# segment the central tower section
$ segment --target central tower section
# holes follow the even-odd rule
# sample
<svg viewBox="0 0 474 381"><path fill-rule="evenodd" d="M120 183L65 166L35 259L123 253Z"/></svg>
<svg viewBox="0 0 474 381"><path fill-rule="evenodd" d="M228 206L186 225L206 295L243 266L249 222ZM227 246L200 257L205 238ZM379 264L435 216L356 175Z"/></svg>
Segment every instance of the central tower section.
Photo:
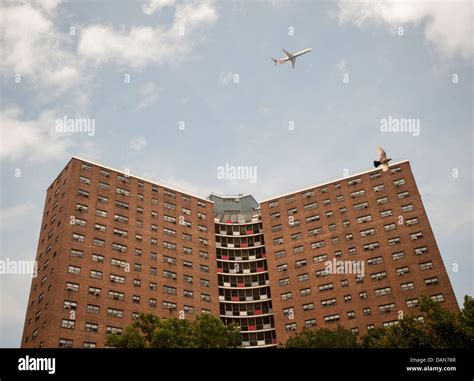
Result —
<svg viewBox="0 0 474 381"><path fill-rule="evenodd" d="M208 198L214 202L214 213L218 281L219 291L220 315L225 324L235 323L240 327L242 346L251 348L277 346L270 287L261 216L258 202L250 195L226 196L211 194Z"/></svg>

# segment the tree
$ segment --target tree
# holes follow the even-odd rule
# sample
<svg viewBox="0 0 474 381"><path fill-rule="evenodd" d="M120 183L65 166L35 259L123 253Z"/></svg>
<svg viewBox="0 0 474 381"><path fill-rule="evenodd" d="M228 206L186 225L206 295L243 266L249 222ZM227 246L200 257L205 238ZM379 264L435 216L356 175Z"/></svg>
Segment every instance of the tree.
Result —
<svg viewBox="0 0 474 381"><path fill-rule="evenodd" d="M106 340L106 344L117 348L231 348L240 347L240 331L238 327L234 325L226 326L220 319L209 314L202 314L193 321L185 319L170 318L164 319L160 319L152 314L141 314L137 320L130 325L126 327L122 335L113 334L108 336Z"/></svg>
<svg viewBox="0 0 474 381"><path fill-rule="evenodd" d="M209 314L201 314L194 322L194 335L195 343L198 348L235 348L241 346L240 331L239 327L233 324L225 326L221 319L216 318Z"/></svg>
<svg viewBox="0 0 474 381"><path fill-rule="evenodd" d="M310 329L305 327L301 332L294 335L286 341L285 347L289 348L353 348L357 347L357 337L353 334L351 330L338 326L336 330L332 330L325 328Z"/></svg>
<svg viewBox="0 0 474 381"><path fill-rule="evenodd" d="M426 296L420 297L420 309L423 314L424 321L422 322L413 316L406 316L400 320L398 324L385 328L379 328L371 330L362 339L362 346L369 348L470 348L474 347L474 301L472 297L466 295L464 301L464 308L460 311L451 311L443 308L441 304Z"/></svg>
<svg viewBox="0 0 474 381"><path fill-rule="evenodd" d="M365 348L474 348L474 299L466 295L464 299L464 308L460 311L453 311L443 308L441 304L426 296L420 297L420 309L423 315L423 322L416 316L408 315L398 321L398 324L383 328L376 328L369 331L360 341L361 346ZM345 348L356 347L358 343L355 335L351 331L339 327L335 330L324 329L320 328L313 330L306 328L301 332L291 337L286 343L286 347L291 348Z"/></svg>

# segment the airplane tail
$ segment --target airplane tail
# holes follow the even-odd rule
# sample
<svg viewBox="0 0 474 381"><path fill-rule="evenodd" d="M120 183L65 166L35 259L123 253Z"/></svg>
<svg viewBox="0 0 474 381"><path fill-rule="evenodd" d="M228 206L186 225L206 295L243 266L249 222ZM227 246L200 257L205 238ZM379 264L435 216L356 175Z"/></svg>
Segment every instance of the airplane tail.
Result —
<svg viewBox="0 0 474 381"><path fill-rule="evenodd" d="M276 59L272 58L271 57L272 61L273 59L274 65L276 65L278 61Z"/></svg>
<svg viewBox="0 0 474 381"><path fill-rule="evenodd" d="M376 168L382 164L380 161L374 161L373 163L375 168Z"/></svg>

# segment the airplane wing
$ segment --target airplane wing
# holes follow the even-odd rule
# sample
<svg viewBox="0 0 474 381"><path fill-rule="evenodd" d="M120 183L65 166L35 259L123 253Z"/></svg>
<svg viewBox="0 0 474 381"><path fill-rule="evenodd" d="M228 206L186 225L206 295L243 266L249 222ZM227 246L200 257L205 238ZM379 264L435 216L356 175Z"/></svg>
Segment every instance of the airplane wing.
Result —
<svg viewBox="0 0 474 381"><path fill-rule="evenodd" d="M282 50L289 59L292 59L293 58L293 54L283 49Z"/></svg>
<svg viewBox="0 0 474 381"><path fill-rule="evenodd" d="M291 59L292 68L294 68L296 60L296 58L291 58L290 61Z"/></svg>

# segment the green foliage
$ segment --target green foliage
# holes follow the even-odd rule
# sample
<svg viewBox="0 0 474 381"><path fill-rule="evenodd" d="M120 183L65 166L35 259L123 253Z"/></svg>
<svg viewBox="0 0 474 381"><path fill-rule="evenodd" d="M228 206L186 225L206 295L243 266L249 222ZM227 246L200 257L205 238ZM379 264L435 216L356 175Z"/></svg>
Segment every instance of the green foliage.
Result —
<svg viewBox="0 0 474 381"><path fill-rule="evenodd" d="M357 337L353 334L351 330L338 326L336 330L332 330L324 328L310 329L305 327L301 332L294 335L286 342L286 347L289 348L353 348L357 347Z"/></svg>
<svg viewBox="0 0 474 381"><path fill-rule="evenodd" d="M233 348L240 347L240 333L239 328L233 325L225 326L220 319L208 314L203 314L199 316L193 321L185 319L170 318L166 319L160 319L152 314L141 314L139 318L131 325L126 327L122 335L113 334L108 336L106 340L106 344L117 348Z"/></svg>
<svg viewBox="0 0 474 381"><path fill-rule="evenodd" d="M466 295L464 299L464 308L460 311L451 311L443 308L441 304L425 296L420 298L420 309L423 314L424 322L420 322L415 316L408 315L399 320L399 324L384 328L371 329L365 336L360 339L360 346L367 348L474 348L474 299ZM286 343L286 347L291 348L351 348L357 346L356 337L348 330L339 327L335 331L320 328L313 330L305 328L302 332L291 337Z"/></svg>

